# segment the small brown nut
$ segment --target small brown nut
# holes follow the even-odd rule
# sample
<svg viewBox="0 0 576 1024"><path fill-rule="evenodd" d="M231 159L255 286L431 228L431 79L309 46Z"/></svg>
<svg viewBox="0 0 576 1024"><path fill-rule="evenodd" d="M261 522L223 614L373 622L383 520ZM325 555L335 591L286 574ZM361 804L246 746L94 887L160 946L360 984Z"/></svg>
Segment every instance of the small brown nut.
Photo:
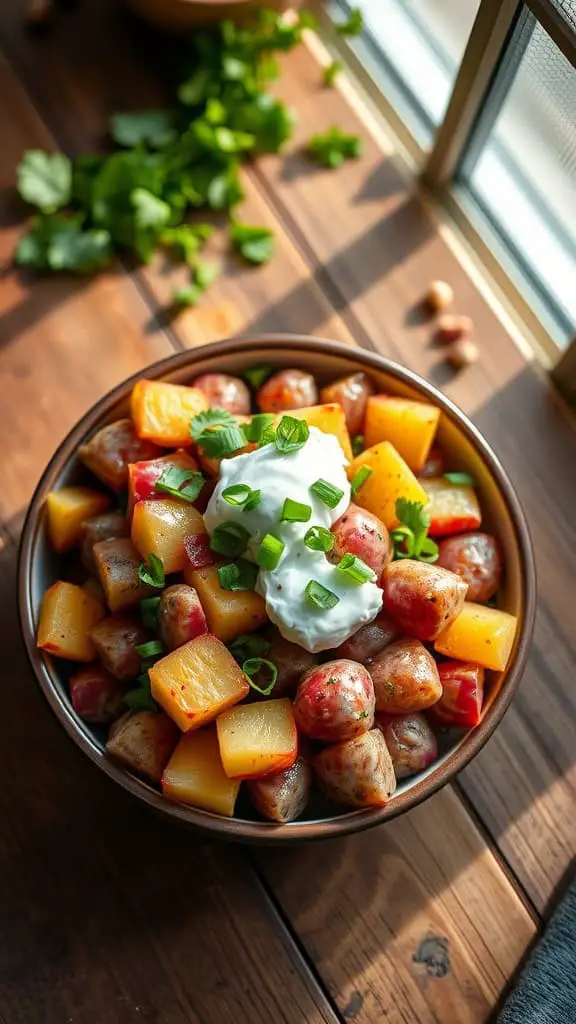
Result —
<svg viewBox="0 0 576 1024"><path fill-rule="evenodd" d="M463 368L476 362L479 357L479 351L477 345L467 337L461 337L450 346L447 353L447 359L454 368L459 369Z"/></svg>
<svg viewBox="0 0 576 1024"><path fill-rule="evenodd" d="M470 335L473 330L473 320L469 317L456 314L445 314L438 319L437 326L437 338L443 343L451 343L466 335Z"/></svg>
<svg viewBox="0 0 576 1024"><path fill-rule="evenodd" d="M445 309L453 303L454 297L454 293L452 288L447 282L440 280L434 280L429 284L426 296L426 303L435 313Z"/></svg>

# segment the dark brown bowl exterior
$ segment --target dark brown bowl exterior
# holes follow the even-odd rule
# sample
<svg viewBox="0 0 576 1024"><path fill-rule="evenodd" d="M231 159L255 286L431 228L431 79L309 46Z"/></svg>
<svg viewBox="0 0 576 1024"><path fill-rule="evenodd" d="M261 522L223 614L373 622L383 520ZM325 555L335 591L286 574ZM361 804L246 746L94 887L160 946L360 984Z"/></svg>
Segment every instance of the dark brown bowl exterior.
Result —
<svg viewBox="0 0 576 1024"><path fill-rule="evenodd" d="M484 745L504 715L514 695L526 663L534 624L536 593L534 558L526 520L510 481L491 448L469 420L444 395L415 374L381 356L331 341L296 335L265 335L231 339L167 358L138 373L102 398L66 437L50 461L34 493L23 530L19 558L18 591L20 621L28 656L38 681L52 709L70 736L98 767L127 790L161 814L221 838L242 842L284 843L346 835L387 821L424 801L461 771ZM35 647L36 614L40 596L52 573L43 524L43 509L47 493L74 472L78 444L98 426L117 415L136 380L143 376L184 382L207 370L238 372L244 366L260 363L304 366L327 378L362 369L376 378L386 378L386 386L400 394L416 395L441 407L449 444L457 440L492 493L498 513L497 531L501 520L506 520L506 558L515 593L511 599L519 617L519 628L509 666L495 687L481 723L469 733L447 755L415 780L407 780L387 806L353 811L324 818L281 825L236 818L230 819L165 800L156 790L105 756L102 744L73 712L57 665Z"/></svg>

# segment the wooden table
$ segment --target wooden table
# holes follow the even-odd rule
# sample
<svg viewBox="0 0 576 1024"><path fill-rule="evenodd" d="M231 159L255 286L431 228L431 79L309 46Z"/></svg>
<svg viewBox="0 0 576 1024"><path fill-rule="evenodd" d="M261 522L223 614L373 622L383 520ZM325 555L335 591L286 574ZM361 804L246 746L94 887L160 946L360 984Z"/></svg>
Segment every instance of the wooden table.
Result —
<svg viewBox="0 0 576 1024"><path fill-rule="evenodd" d="M111 110L156 104L160 90L146 36L111 3L92 1L67 14L48 38L32 42L22 31L19 0L3 0L0 16L0 304L0 379L2 439L0 510L3 720L0 859L0 1020L6 1024L127 1024L325 1022L475 1024L487 1020L567 878L576 845L576 721L574 581L576 577L574 421L502 326L441 236L394 156L374 143L338 91L320 90L318 66L306 48L286 59L280 93L300 111L299 131L285 158L266 157L246 173L245 219L273 227L279 240L274 261L260 270L231 266L198 308L169 323L162 313L177 276L159 261L144 269L121 266L92 280L35 280L14 271L9 259L26 214L13 195L14 170L23 148L59 147L73 154L99 145ZM406 816L370 833L326 844L275 852L219 846L159 821L138 807L82 758L47 711L27 665L17 627L14 596L16 547L23 514L45 461L75 420L111 386L161 356L233 333L273 329L332 337L389 354L436 382L467 411L496 447L520 491L533 531L540 578L539 613L531 661L518 696L493 740L455 783ZM483 359L459 376L449 372L416 308L429 279L440 276L453 283L461 309L473 316ZM337 172L310 171L298 152L300 141L333 122L365 136L365 156Z"/></svg>

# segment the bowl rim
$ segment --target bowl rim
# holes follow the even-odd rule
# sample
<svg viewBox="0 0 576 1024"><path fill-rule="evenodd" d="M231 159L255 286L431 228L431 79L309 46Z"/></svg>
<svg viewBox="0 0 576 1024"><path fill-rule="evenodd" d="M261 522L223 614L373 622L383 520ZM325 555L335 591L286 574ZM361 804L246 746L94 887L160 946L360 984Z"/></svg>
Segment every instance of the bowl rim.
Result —
<svg viewBox="0 0 576 1024"><path fill-rule="evenodd" d="M414 372L380 354L335 341L305 335L267 332L233 337L174 354L140 369L101 397L68 432L51 457L35 489L23 525L18 556L18 614L28 660L51 709L74 742L109 777L160 814L218 837L234 841L283 844L350 834L388 821L429 798L467 766L489 739L511 703L527 661L534 624L536 604L535 562L528 524L511 481L492 448L465 414L443 393ZM35 628L31 585L36 543L41 525L41 512L49 482L60 474L75 453L79 443L119 401L127 397L134 383L140 378L159 379L213 357L249 355L265 346L296 360L300 352L338 357L384 373L435 402L477 450L496 483L511 519L519 559L521 607L520 630L502 686L479 725L468 733L464 744L456 748L433 772L418 780L383 807L352 810L332 818L282 824L228 818L185 805L171 802L124 767L107 758L85 726L59 691L42 652L35 645Z"/></svg>

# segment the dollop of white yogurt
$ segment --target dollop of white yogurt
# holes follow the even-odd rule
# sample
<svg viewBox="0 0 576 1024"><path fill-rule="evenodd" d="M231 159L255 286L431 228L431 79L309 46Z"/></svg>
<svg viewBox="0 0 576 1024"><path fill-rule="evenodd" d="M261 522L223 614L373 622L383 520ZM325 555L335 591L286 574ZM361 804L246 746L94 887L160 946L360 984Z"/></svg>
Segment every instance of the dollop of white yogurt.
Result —
<svg viewBox="0 0 576 1024"><path fill-rule="evenodd" d="M219 479L204 515L207 530L211 535L217 526L230 521L240 523L251 535L245 558L255 561L258 547L265 534L269 533L281 539L285 547L275 571L259 569L256 590L264 597L268 616L284 637L311 652L316 652L337 647L378 614L382 604L382 591L373 581L358 585L351 581L328 560L324 553L310 550L304 543L304 537L311 525L330 528L349 506L351 492L345 469L346 460L337 438L310 426L310 435L306 443L294 453L282 454L271 444L221 462ZM225 488L241 483L261 492L261 499L256 508L246 511L230 504L221 496ZM315 580L339 597L338 603L331 609L319 609L306 597L305 590L310 580ZM307 523L279 522L285 498L312 506L312 515ZM343 491L343 497L334 509L327 508L309 489L320 478Z"/></svg>

